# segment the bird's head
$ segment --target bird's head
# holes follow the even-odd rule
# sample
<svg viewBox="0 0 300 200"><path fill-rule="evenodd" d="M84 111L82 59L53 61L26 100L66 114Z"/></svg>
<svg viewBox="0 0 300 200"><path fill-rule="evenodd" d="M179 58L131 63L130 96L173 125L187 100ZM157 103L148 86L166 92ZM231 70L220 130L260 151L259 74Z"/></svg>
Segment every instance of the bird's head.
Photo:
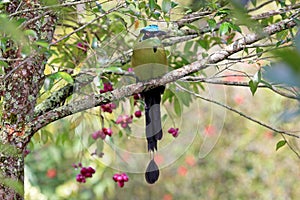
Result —
<svg viewBox="0 0 300 200"><path fill-rule="evenodd" d="M144 40L155 37L159 37L158 38L164 35L166 35L166 32L159 29L160 28L156 25L150 25L145 27L140 30L140 34L142 34L142 36L141 40Z"/></svg>

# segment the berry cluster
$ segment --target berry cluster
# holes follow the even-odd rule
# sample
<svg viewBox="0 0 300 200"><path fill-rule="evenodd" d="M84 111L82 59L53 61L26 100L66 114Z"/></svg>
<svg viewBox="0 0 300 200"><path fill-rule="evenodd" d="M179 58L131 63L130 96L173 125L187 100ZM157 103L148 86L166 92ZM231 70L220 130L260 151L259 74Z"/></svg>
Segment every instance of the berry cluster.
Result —
<svg viewBox="0 0 300 200"><path fill-rule="evenodd" d="M124 182L128 182L129 178L126 173L121 173L123 174L115 174L113 175L113 179L116 183L117 182L119 187L123 187L124 186Z"/></svg>
<svg viewBox="0 0 300 200"><path fill-rule="evenodd" d="M80 162L78 165L74 164L72 165L76 170L79 166L81 168L80 173L76 175L76 181L80 183L84 183L86 182L86 178L91 178L96 171L91 167L82 167L82 165Z"/></svg>
<svg viewBox="0 0 300 200"><path fill-rule="evenodd" d="M168 134L169 133L173 135L173 137L177 137L179 134L179 129L178 128L174 129L176 128L171 128L168 130Z"/></svg>
<svg viewBox="0 0 300 200"><path fill-rule="evenodd" d="M109 82L107 83L102 84L104 85L104 88L100 90L101 95L103 93L105 93L109 91L113 91L113 87L111 83Z"/></svg>
<svg viewBox="0 0 300 200"><path fill-rule="evenodd" d="M112 136L112 129L108 128L103 128L100 130L96 131L92 134L92 138L95 140L98 140L96 139L101 138L103 141L106 137L106 135L111 136Z"/></svg>
<svg viewBox="0 0 300 200"><path fill-rule="evenodd" d="M122 128L127 128L128 126L128 124L132 123L133 116L131 115L132 116L126 115L119 115L116 121L116 124L121 124Z"/></svg>
<svg viewBox="0 0 300 200"><path fill-rule="evenodd" d="M105 112L112 113L113 109L117 108L116 107L116 104L112 103L108 103L108 104L101 105L101 108L103 112Z"/></svg>

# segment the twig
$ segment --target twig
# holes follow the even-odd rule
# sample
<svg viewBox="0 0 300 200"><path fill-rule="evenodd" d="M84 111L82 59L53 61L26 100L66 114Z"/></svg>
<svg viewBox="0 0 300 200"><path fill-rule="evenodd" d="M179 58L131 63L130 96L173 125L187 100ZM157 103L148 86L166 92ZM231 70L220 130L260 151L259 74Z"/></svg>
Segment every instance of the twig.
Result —
<svg viewBox="0 0 300 200"><path fill-rule="evenodd" d="M178 88L195 96L196 97L201 99L212 103L220 106L237 114L238 114L243 117L266 128L275 132L278 133L290 136L296 138L300 139L300 135L296 135L288 132L284 130L280 130L273 127L260 121L249 116L248 116L240 111L237 110L227 105L221 103L217 101L210 99L207 98L195 93L188 90L179 85L180 84L175 83Z"/></svg>
<svg viewBox="0 0 300 200"><path fill-rule="evenodd" d="M177 25L179 29L185 25L186 24L188 24L200 19L204 17L206 17L212 14L214 12L210 11L201 11L199 12L200 11L189 14L185 16L181 19L177 21L174 22L177 24Z"/></svg>
<svg viewBox="0 0 300 200"><path fill-rule="evenodd" d="M64 36L56 41L51 43L50 46L51 46L58 43L63 40L69 37L74 34L83 29L89 25L93 23L103 17L110 13L115 11L121 8L126 6L126 4L124 3L117 6L102 14L97 17L89 22L76 29L70 33Z"/></svg>
<svg viewBox="0 0 300 200"><path fill-rule="evenodd" d="M35 54L33 54L31 55L25 59L21 62L15 67L4 76L3 80L7 79L11 74L17 70L24 64L28 61L35 56L37 55Z"/></svg>
<svg viewBox="0 0 300 200"><path fill-rule="evenodd" d="M214 80L198 77L188 76L180 80L192 82L202 82L212 84L223 85L230 86L234 86L249 87L249 83L247 82L232 81ZM269 89L282 96L295 100L300 100L300 97L295 95L290 95L277 89L272 86L265 85L263 84L259 84L258 87L261 88L265 88Z"/></svg>
<svg viewBox="0 0 300 200"><path fill-rule="evenodd" d="M53 11L49 10L47 11L42 13L34 18L31 19L22 23L18 28L21 29L26 27L32 23L47 15Z"/></svg>
<svg viewBox="0 0 300 200"><path fill-rule="evenodd" d="M287 140L285 136L281 133L281 135L284 140L288 146L296 155L300 160L300 155L294 148L293 146L292 148L292 146Z"/></svg>
<svg viewBox="0 0 300 200"><path fill-rule="evenodd" d="M57 8L62 7L75 5L87 3L94 2L98 1L96 0L84 0L80 1L76 1L64 3L62 4L52 5L41 7L29 9L21 10L17 12L10 14L9 17L11 17L24 13L34 11L40 10L44 10L53 8ZM108 2L112 0L109 0L105 2L102 2L102 4Z"/></svg>
<svg viewBox="0 0 300 200"><path fill-rule="evenodd" d="M248 10L248 13L255 11L273 2L275 2L275 0L271 0L267 1L259 5L258 6Z"/></svg>

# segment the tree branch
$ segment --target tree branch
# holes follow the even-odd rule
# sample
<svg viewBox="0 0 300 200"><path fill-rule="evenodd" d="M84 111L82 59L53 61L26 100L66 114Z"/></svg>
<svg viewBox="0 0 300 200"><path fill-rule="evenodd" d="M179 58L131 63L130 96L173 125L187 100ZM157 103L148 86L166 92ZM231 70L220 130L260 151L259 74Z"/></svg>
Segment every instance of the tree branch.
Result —
<svg viewBox="0 0 300 200"><path fill-rule="evenodd" d="M296 4L287 6L284 8L276 10L266 11L268 12L263 12L263 13L252 16L251 15L251 19L258 20L268 18L272 16L279 15L287 12L290 11L300 8L300 3L298 3Z"/></svg>
<svg viewBox="0 0 300 200"><path fill-rule="evenodd" d="M160 78L151 80L143 83L140 82L126 86L108 93L103 94L86 96L82 99L76 101L71 104L65 105L50 111L36 118L28 125L32 131L32 135L38 130L43 127L52 122L65 117L81 111L85 110L117 100L130 96L135 93L139 93L145 90L169 83L177 80L185 76L204 69L208 67L210 63L211 64L219 62L225 59L229 56L239 51L243 50L245 45L251 44L256 42L260 40L277 32L290 28L294 27L296 23L290 19L286 19L281 21L277 23L264 28L264 34L250 34L244 37L239 39L232 44L217 52L210 55L208 58L197 61L178 69L172 71ZM28 137L29 139L32 137Z"/></svg>
<svg viewBox="0 0 300 200"><path fill-rule="evenodd" d="M231 81L217 80L213 80L205 78L189 76L184 78L180 80L191 82L202 82L212 84L222 85L229 86L235 86L250 87L248 82ZM300 98L299 96L287 94L288 93L279 90L275 87L263 84L259 84L258 87L261 88L265 88L269 89L278 94L287 98L289 98L295 100L300 100Z"/></svg>

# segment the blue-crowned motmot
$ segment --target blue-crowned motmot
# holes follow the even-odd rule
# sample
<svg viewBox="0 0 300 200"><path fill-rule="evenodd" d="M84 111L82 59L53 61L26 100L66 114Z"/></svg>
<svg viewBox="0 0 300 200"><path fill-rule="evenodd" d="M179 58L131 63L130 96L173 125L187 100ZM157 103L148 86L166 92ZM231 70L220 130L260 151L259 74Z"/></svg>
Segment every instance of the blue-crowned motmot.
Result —
<svg viewBox="0 0 300 200"><path fill-rule="evenodd" d="M133 54L131 59L131 63L138 81L147 81L151 79L160 77L164 75L168 70L168 66L166 53L160 39L162 36L166 34L164 31L159 30L158 25L150 25L140 30L140 36L133 49ZM157 141L161 139L163 135L161 121L161 115L160 108L161 96L163 93L165 88L164 86L161 86L145 91L141 93L145 103L146 132L147 141L148 145L148 151L153 152L157 149ZM156 182L159 176L159 170L153 158L151 160L146 170L145 177L148 183L152 184Z"/></svg>

